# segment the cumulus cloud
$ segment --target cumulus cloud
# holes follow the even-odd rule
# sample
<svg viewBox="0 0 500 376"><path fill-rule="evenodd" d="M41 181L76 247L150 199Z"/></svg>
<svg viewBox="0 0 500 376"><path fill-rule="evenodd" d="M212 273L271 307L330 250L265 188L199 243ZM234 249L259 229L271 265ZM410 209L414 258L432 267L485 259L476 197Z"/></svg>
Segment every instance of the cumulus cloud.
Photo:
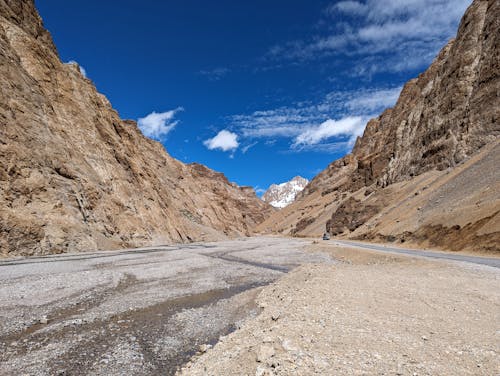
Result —
<svg viewBox="0 0 500 376"><path fill-rule="evenodd" d="M81 66L78 62L74 60L71 60L66 63L67 64L72 65L76 65L79 69L80 73L86 78L87 78L87 73L83 66Z"/></svg>
<svg viewBox="0 0 500 376"><path fill-rule="evenodd" d="M308 40L298 40L289 42L283 45L274 46L269 50L268 57L272 59L303 61L334 55L357 56L358 65L351 71L355 75L363 75L381 72L398 72L420 68L429 64L442 46L455 34L461 17L472 0L375 0L357 1L349 0L332 3L326 10L327 18L324 23L329 26L325 31Z"/></svg>
<svg viewBox="0 0 500 376"><path fill-rule="evenodd" d="M202 143L210 150L219 149L223 151L229 151L237 149L239 145L238 138L238 134L234 133L227 130L221 130L217 135L212 138L206 140Z"/></svg>
<svg viewBox="0 0 500 376"><path fill-rule="evenodd" d="M333 137L343 137L348 139L347 145L353 145L357 137L362 135L366 124L368 120L368 118L357 116L350 116L339 120L329 119L319 125L303 130L295 139L292 146L295 147L299 147L305 145L316 145Z"/></svg>
<svg viewBox="0 0 500 376"><path fill-rule="evenodd" d="M178 121L174 119L176 113L183 110L180 106L179 108L161 113L153 112L142 118L138 118L138 126L144 135L150 138L154 139L159 140L173 130L178 123Z"/></svg>

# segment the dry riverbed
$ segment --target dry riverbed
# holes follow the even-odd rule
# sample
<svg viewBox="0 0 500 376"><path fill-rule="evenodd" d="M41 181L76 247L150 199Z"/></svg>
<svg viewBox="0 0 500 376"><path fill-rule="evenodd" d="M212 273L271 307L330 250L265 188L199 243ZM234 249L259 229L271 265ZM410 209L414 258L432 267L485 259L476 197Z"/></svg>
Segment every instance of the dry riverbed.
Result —
<svg viewBox="0 0 500 376"><path fill-rule="evenodd" d="M227 334L242 325L243 321L258 314L261 310L254 304L261 287L274 281L293 268L304 263L331 263L332 259L327 254L303 252L309 241L261 237L222 242L163 246L124 251L71 254L25 259L0 261L0 375L171 375L198 350L216 342L221 335Z"/></svg>
<svg viewBox="0 0 500 376"><path fill-rule="evenodd" d="M206 353L197 356L179 372L183 375L397 375L500 375L500 272L498 268L451 261L423 259L327 245L322 243L309 247L311 254L328 254L342 262L334 264L303 265L262 290L257 297L257 304L263 311L255 318L245 322L240 329L224 337Z"/></svg>

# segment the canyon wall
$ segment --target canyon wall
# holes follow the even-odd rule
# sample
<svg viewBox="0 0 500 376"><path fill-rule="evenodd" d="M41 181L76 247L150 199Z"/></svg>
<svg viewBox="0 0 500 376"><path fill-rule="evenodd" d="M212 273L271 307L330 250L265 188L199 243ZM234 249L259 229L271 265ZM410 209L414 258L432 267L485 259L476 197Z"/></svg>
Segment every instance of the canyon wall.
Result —
<svg viewBox="0 0 500 376"><path fill-rule="evenodd" d="M26 255L138 246L172 242L219 239L228 236L250 235L252 228L274 209L258 199L252 189L231 184L224 176L198 164L186 165L169 156L161 144L143 136L134 121L122 120L108 101L82 73L77 65L62 63L49 33L44 27L32 0L0 0L0 255Z"/></svg>

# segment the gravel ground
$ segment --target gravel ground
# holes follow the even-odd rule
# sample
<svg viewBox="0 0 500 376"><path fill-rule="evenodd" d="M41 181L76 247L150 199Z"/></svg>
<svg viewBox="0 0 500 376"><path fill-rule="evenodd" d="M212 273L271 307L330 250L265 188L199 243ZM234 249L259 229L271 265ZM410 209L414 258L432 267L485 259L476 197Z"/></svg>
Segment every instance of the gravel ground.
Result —
<svg viewBox="0 0 500 376"><path fill-rule="evenodd" d="M293 268L304 263L333 263L327 254L304 252L304 248L310 241L274 238L246 238L234 241L148 248L115 252L100 252L0 261L0 375L166 375L171 374L199 350L205 351L221 336L229 333L240 327L245 320L258 314L261 309L255 305L255 298L262 286L271 283Z"/></svg>
<svg viewBox="0 0 500 376"><path fill-rule="evenodd" d="M341 262L332 265L322 264L301 266L261 291L257 299L258 304L263 310L258 316L245 322L242 328L223 338L205 354L195 356L178 374L185 375L434 375L500 375L500 272L498 268L443 260L430 260L317 243L308 251L327 253Z"/></svg>

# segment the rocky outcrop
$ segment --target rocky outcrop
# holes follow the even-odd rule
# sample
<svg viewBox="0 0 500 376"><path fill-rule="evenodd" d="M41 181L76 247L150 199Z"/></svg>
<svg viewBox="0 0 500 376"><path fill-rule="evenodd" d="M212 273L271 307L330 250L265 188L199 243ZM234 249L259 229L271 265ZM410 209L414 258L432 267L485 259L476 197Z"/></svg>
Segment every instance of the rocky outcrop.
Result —
<svg viewBox="0 0 500 376"><path fill-rule="evenodd" d="M391 197L385 197L389 187L411 181L419 176L433 174L452 170L461 166L486 145L496 142L500 134L500 22L500 3L495 0L475 0L462 19L456 38L445 46L428 69L405 85L395 106L369 122L362 137L358 138L351 154L330 164L326 169L313 179L286 213L281 213L279 222L287 224L273 226L276 231L285 232L303 217L313 217L318 219L298 235L316 235L319 220L330 231L337 233L354 231L387 206L406 199L395 192ZM484 204L483 218L493 215L500 205L499 197L491 197L492 201ZM490 189L497 184L500 178L491 164L478 163L470 169L489 167L493 179L488 179ZM356 231L357 236L370 233L372 238L376 237L377 228L364 228ZM451 212L435 222L435 226L450 222L456 213ZM353 228L347 225L360 213L364 213ZM274 215L260 227L267 228L278 217ZM384 205L367 204L379 200L384 201ZM412 232L420 227L412 225ZM473 221L481 220L474 216Z"/></svg>
<svg viewBox="0 0 500 376"><path fill-rule="evenodd" d="M34 254L147 245L175 241L207 240L230 236L249 235L251 230L272 208L257 198L253 190L229 183L225 177L201 165L185 165L169 156L161 144L143 136L134 121L122 121L104 96L97 92L92 82L82 75L76 64L62 64L50 35L45 29L31 0L0 0L0 255Z"/></svg>
<svg viewBox="0 0 500 376"><path fill-rule="evenodd" d="M279 184L272 184L268 189L262 196L262 200L277 208L282 208L287 206L293 202L295 198L304 188L308 184L308 180L299 176L297 176L290 180L290 181Z"/></svg>
<svg viewBox="0 0 500 376"><path fill-rule="evenodd" d="M332 216L330 220L326 223L327 232L334 236L342 234L345 231L353 231L365 223L369 219L379 212L379 207L372 205L362 205L360 201L352 197L350 197L342 203Z"/></svg>

